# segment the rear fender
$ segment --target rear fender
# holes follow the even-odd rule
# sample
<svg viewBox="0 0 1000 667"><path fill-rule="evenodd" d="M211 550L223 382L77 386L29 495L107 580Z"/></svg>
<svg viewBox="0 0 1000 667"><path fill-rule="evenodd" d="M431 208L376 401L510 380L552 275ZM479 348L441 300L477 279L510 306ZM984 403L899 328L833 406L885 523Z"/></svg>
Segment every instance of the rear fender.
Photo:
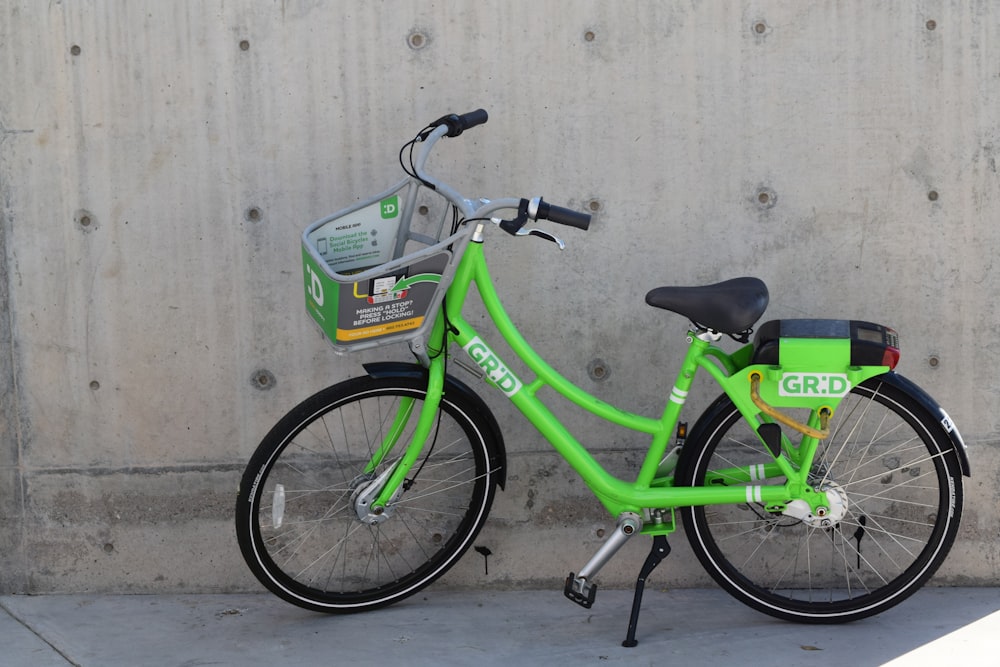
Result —
<svg viewBox="0 0 1000 667"><path fill-rule="evenodd" d="M485 435L490 461L490 468L496 472L497 482L501 489L505 489L507 466L505 446L502 433L496 420L486 403L464 383L448 374L445 380L445 393L460 396L467 408L473 410L487 429ZM368 374L375 379L397 377L415 378L424 380L428 378L428 370L418 364L403 362L375 362L362 365Z"/></svg>
<svg viewBox="0 0 1000 667"><path fill-rule="evenodd" d="M890 372L871 379L869 382L880 381L894 386L904 391L920 403L933 418L938 421L942 428L948 435L963 475L967 477L971 476L971 468L967 453L967 448L957 427L948 414L938 403L916 384L904 377L894 372Z"/></svg>

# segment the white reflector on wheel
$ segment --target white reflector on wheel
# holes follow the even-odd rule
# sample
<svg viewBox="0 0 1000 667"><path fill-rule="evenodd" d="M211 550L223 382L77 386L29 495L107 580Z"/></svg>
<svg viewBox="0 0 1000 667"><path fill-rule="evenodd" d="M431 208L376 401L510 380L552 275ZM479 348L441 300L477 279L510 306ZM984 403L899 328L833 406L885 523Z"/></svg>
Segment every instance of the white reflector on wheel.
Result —
<svg viewBox="0 0 1000 667"><path fill-rule="evenodd" d="M276 484L272 504L272 522L275 529L280 528L282 524L285 507L285 492L283 484Z"/></svg>

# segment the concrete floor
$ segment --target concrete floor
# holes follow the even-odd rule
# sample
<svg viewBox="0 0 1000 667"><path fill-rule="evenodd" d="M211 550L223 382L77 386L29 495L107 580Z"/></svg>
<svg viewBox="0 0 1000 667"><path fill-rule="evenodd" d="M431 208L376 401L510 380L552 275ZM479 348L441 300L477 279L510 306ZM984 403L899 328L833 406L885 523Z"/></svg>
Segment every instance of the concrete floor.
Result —
<svg viewBox="0 0 1000 667"><path fill-rule="evenodd" d="M120 596L94 595L0 596L0 636L4 637L0 665L42 667L75 665L84 667L231 665L242 666L384 664L429 665L544 665L577 664L681 665L727 663L781 665L882 665L999 664L1000 656L1000 588L926 588L896 608L865 621L839 626L792 625L754 612L715 589L647 591L638 628L638 647L622 648L631 597L630 591L601 590L594 608L586 610L565 600L560 591L473 592L432 589L407 601L373 613L330 617L300 610L268 594Z"/></svg>

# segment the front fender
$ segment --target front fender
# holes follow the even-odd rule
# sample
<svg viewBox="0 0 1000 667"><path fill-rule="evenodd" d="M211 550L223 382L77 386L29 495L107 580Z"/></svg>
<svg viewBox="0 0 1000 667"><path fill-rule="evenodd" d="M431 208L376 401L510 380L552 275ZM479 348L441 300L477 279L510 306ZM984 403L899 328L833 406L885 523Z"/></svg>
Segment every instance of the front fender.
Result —
<svg viewBox="0 0 1000 667"><path fill-rule="evenodd" d="M496 472L496 478L501 489L505 489L507 466L505 446L502 433L496 420L486 403L468 386L453 376L445 375L445 394L461 397L454 401L464 403L464 407L475 413L487 430L486 441L490 459L490 468ZM418 364L403 362L375 362L362 365L368 375L376 379L381 378L402 377L424 379L428 378L428 370Z"/></svg>

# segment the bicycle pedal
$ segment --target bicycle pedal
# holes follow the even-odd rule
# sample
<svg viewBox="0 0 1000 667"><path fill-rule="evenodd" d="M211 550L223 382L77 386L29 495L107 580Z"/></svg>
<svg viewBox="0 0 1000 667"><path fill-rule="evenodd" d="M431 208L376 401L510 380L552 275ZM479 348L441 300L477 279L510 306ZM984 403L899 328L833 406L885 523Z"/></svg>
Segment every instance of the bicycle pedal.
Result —
<svg viewBox="0 0 1000 667"><path fill-rule="evenodd" d="M574 573L570 573L565 582L564 593L567 598L587 609L591 608L596 597L597 585L590 582L584 579L576 577Z"/></svg>

